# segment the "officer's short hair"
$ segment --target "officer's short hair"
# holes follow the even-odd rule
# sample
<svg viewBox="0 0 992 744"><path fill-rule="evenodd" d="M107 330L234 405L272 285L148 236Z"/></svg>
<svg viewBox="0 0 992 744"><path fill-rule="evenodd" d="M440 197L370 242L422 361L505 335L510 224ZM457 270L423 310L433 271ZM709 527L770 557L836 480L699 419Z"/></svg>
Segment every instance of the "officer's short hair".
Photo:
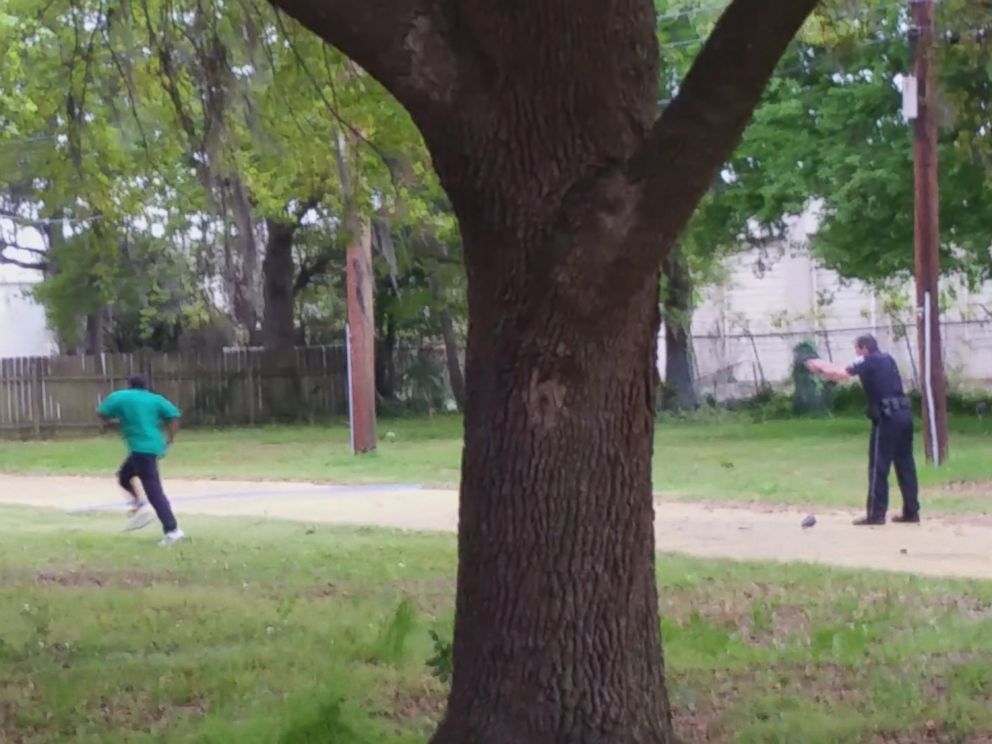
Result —
<svg viewBox="0 0 992 744"><path fill-rule="evenodd" d="M865 334L857 338L855 344L857 348L864 348L870 353L876 353L879 349L878 343L874 336L869 334Z"/></svg>

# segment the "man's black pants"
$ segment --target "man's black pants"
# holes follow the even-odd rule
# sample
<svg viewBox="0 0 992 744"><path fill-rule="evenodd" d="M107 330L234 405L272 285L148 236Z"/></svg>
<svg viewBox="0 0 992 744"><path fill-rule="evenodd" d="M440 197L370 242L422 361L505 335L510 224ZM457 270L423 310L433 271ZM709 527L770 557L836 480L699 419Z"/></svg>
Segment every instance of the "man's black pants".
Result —
<svg viewBox="0 0 992 744"><path fill-rule="evenodd" d="M156 513L166 533L174 531L177 527L177 523L168 500L161 485L156 456L147 454L131 453L118 471L118 478L120 486L137 498L137 495L131 482L136 476L140 481L145 494Z"/></svg>
<svg viewBox="0 0 992 744"><path fill-rule="evenodd" d="M911 411L902 409L873 421L869 455L869 486L867 504L867 516L871 519L884 519L888 511L889 497L888 479L890 467L894 464L903 502L903 514L908 515L919 514L918 483L913 451L913 423Z"/></svg>

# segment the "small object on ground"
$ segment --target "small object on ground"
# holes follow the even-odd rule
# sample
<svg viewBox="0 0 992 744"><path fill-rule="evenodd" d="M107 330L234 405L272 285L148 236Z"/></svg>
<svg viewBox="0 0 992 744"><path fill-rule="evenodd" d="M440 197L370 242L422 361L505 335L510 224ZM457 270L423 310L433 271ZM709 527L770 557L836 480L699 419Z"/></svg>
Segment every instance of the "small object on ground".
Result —
<svg viewBox="0 0 992 744"><path fill-rule="evenodd" d="M165 547L170 546L184 539L185 535L183 531L177 528L176 530L166 533L159 545Z"/></svg>
<svg viewBox="0 0 992 744"><path fill-rule="evenodd" d="M817 521L815 515L809 515L802 521L801 525L803 529L807 529L811 528L816 525Z"/></svg>
<svg viewBox="0 0 992 744"><path fill-rule="evenodd" d="M868 517L855 520L852 524L855 526L884 526L886 522L885 518L866 518Z"/></svg>
<svg viewBox="0 0 992 744"><path fill-rule="evenodd" d="M908 550L906 548L902 548L900 551L900 553L905 555L908 554Z"/></svg>
<svg viewBox="0 0 992 744"><path fill-rule="evenodd" d="M387 431L384 438L388 442L395 442L397 437L395 433L391 431Z"/></svg>

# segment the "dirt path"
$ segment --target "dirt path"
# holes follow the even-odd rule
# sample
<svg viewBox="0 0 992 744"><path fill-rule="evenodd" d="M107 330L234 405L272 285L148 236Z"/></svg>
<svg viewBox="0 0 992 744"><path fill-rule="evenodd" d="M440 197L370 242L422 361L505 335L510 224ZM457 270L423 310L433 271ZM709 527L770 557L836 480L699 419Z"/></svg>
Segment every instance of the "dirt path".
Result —
<svg viewBox="0 0 992 744"><path fill-rule="evenodd" d="M912 572L918 574L992 579L992 525L930 518L921 526L889 525L883 528L852 528L852 513L835 511L818 513L816 527L804 531L799 525L805 514L798 511L719 506L658 500L656 531L659 550L704 557L813 562L840 566ZM372 525L392 528L431 531L454 531L457 524L457 496L452 492L421 489L415 486L333 486L293 483L181 480L173 479L166 483L177 513L229 516L261 516L311 522ZM44 507L71 512L119 510L124 507L112 479L0 475L0 502Z"/></svg>

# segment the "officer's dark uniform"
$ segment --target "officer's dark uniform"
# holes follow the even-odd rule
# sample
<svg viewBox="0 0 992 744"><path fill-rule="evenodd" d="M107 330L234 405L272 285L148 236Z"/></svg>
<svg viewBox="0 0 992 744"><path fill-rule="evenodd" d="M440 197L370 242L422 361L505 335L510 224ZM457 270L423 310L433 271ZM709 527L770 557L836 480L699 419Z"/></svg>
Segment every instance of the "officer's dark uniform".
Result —
<svg viewBox="0 0 992 744"><path fill-rule="evenodd" d="M848 373L859 377L868 401L867 414L872 423L869 457L869 486L867 502L867 516L870 521L884 521L887 513L889 497L888 476L893 462L903 499L903 516L914 517L919 515L918 486L913 450L913 421L909 402L904 393L901 378L895 360L888 354L877 351L869 354L847 368Z"/></svg>

